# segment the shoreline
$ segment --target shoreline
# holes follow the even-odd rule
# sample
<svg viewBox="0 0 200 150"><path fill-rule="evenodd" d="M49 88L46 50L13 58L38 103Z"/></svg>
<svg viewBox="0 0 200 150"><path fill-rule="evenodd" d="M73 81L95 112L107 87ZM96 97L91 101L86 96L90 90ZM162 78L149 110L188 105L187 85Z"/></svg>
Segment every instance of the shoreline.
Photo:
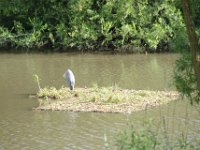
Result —
<svg viewBox="0 0 200 150"><path fill-rule="evenodd" d="M76 90L72 92L67 88L56 89L52 87L50 88L46 88L42 89L37 93L37 97L39 102L39 106L32 109L39 111L49 110L56 111L62 111L85 112L92 112L115 113L131 113L136 111L145 110L157 106L169 103L169 102L177 100L179 96L179 93L175 91L161 91L139 90L134 90L122 89L114 87L106 87L98 88L100 87L90 88L76 88Z"/></svg>
<svg viewBox="0 0 200 150"><path fill-rule="evenodd" d="M138 47L131 45L127 44L129 45L124 45L120 47L106 47L106 46L91 48L82 48L65 46L57 47L49 47L51 46L43 47L29 47L31 48L26 47L8 46L0 46L0 53L91 53L96 54L100 53L113 54L155 54L153 53L159 54L172 53L176 53L175 51L169 48L168 49L164 48L162 49L164 50L156 49L157 48L144 47L140 46Z"/></svg>

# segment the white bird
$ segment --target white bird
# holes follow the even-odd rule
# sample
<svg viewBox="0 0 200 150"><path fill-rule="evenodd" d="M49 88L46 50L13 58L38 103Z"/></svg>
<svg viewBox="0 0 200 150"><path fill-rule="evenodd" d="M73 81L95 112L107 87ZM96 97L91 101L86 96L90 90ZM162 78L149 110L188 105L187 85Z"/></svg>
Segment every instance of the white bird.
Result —
<svg viewBox="0 0 200 150"><path fill-rule="evenodd" d="M63 75L64 78L69 85L71 91L72 90L73 91L74 90L75 82L75 77L73 73L69 68Z"/></svg>

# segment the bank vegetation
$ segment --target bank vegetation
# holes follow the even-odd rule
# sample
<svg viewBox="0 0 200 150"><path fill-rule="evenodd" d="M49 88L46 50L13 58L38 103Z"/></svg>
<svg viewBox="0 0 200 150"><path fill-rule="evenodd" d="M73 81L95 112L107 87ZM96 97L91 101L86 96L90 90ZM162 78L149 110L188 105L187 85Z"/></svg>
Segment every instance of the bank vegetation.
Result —
<svg viewBox="0 0 200 150"><path fill-rule="evenodd" d="M38 0L9 0L11 1L3 0L0 3L0 47L7 48L16 48L16 51L20 51L23 47L26 51L32 49L45 49L53 51L70 51L71 49L79 51L91 50L94 51L106 51L104 50L119 52L119 51L128 52L162 52L175 50L177 46L182 49L186 49L188 44L187 36L181 11L181 7L179 1L169 0L160 0L156 1L152 0L145 0L141 1L135 0L64 0L48 0L44 1ZM195 19L198 20L199 15L195 15ZM196 14L200 14L198 10ZM200 30L197 30L198 34Z"/></svg>

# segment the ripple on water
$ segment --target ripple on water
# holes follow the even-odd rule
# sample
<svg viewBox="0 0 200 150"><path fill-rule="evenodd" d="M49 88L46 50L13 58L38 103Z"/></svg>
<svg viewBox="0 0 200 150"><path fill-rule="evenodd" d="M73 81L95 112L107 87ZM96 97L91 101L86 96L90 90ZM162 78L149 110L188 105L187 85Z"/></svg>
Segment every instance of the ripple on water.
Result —
<svg viewBox="0 0 200 150"><path fill-rule="evenodd" d="M25 112L28 114L24 115L17 113L11 115L13 116L7 116L7 118L0 121L0 142L1 148L8 149L49 149L47 148L56 149L75 149L86 150L99 149L103 149L105 146L104 135L108 136L107 137L107 142L110 148L114 148L115 144L116 136L121 129L125 129L129 123L131 121L137 129L141 124L139 117L142 119L141 113L137 113L140 115L131 114L133 115L118 114L92 113L85 113L63 112ZM189 127L195 127L193 128L189 128L187 133L190 140L194 140L200 136L200 130L196 131L200 125L200 120L190 119L186 120L185 118L180 117L174 118L170 116L165 116L170 126L174 122L178 127L174 130L174 134L170 133L169 134L170 137L174 137L178 135L180 136L184 127L185 122L187 121Z"/></svg>

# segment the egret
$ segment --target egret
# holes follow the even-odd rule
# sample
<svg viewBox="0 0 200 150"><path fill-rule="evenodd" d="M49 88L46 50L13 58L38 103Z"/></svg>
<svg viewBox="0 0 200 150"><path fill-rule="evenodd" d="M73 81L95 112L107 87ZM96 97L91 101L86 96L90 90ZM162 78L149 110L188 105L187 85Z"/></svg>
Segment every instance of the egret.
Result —
<svg viewBox="0 0 200 150"><path fill-rule="evenodd" d="M75 78L73 73L69 68L63 75L64 78L69 85L71 91L72 90L73 91L74 90L75 82Z"/></svg>

